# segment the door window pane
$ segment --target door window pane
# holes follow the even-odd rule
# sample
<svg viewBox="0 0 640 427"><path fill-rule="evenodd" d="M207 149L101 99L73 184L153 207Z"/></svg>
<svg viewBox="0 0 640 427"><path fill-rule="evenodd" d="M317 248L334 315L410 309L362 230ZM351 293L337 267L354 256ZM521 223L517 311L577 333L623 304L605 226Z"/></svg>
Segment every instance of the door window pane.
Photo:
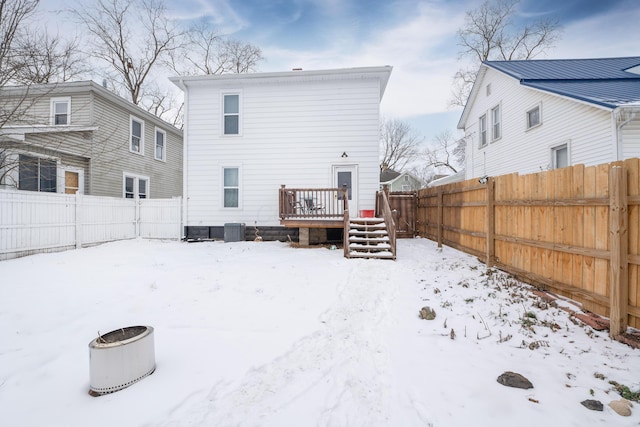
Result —
<svg viewBox="0 0 640 427"><path fill-rule="evenodd" d="M342 172L338 171L337 174L338 186L340 189L344 185L348 186L347 187L348 200L352 200L352 179L351 172L347 171ZM340 193L339 199L342 199L342 194Z"/></svg>

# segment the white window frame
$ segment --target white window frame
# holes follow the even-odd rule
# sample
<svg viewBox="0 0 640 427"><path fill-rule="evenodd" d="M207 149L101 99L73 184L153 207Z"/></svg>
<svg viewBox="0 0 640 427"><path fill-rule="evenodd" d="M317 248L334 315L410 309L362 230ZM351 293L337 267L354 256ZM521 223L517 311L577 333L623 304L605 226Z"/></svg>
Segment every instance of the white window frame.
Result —
<svg viewBox="0 0 640 427"><path fill-rule="evenodd" d="M525 119L526 129L528 132L528 130L536 128L542 125L542 107L541 103L539 103L534 106L526 111L525 114ZM537 108L538 112L538 123L532 125L530 121L530 113L536 110Z"/></svg>
<svg viewBox="0 0 640 427"><path fill-rule="evenodd" d="M243 116L243 99L241 90L228 90L221 93L221 107L220 121L221 119L220 128L220 132L221 136L228 137L235 137L242 136L243 130L242 118ZM238 96L238 113L225 113L225 96ZM225 133L225 117L234 115L238 117L238 133Z"/></svg>
<svg viewBox="0 0 640 427"><path fill-rule="evenodd" d="M77 194L84 194L84 170L80 168L72 167L62 167L58 169L60 174L58 177L58 182L62 184L59 192L66 194L66 177L65 172L70 172L78 174L78 189Z"/></svg>
<svg viewBox="0 0 640 427"><path fill-rule="evenodd" d="M52 126L69 126L71 123L71 97L54 97L50 99L50 122ZM67 117L66 123L62 124L56 124L56 104L66 104L67 108L66 118Z"/></svg>
<svg viewBox="0 0 640 427"><path fill-rule="evenodd" d="M134 182L133 189L133 198L135 199L140 198L139 189L139 181L142 180L146 181L146 192L143 198L150 199L150 180L149 176L146 176L127 172L123 172L122 189L122 197L127 199L126 182L126 178L133 178Z"/></svg>
<svg viewBox="0 0 640 427"><path fill-rule="evenodd" d="M162 130L161 128L155 127L154 136L155 141L154 148L154 158L157 160L161 161L166 162L167 140L167 135L166 131ZM163 136L163 142L162 153L161 157L157 157L158 145L158 134L162 134Z"/></svg>
<svg viewBox="0 0 640 427"><path fill-rule="evenodd" d="M225 165L221 167L221 182L221 202L220 206L225 210L237 210L242 208L242 169L239 165ZM238 186L225 186L224 177L224 173L226 169L237 169L238 177ZM238 206L225 206L225 189L237 189L238 193L238 198L237 202Z"/></svg>
<svg viewBox="0 0 640 427"><path fill-rule="evenodd" d="M560 144L554 145L550 147L551 165L551 169L558 169L564 167L570 166L571 164L570 142L567 141ZM559 167L557 163L557 154L561 149L566 149L567 157L567 165Z"/></svg>
<svg viewBox="0 0 640 427"><path fill-rule="evenodd" d="M488 144L488 139L487 118L487 114L485 113L479 117L478 124L479 144L479 148L483 148L487 146ZM484 124L484 129L483 127Z"/></svg>
<svg viewBox="0 0 640 427"><path fill-rule="evenodd" d="M145 129L145 124L144 120L132 115L130 117L129 144L129 151L136 154L140 155L144 155ZM139 122L141 125L141 132L139 144L139 151L134 150L133 145L133 121Z"/></svg>
<svg viewBox="0 0 640 427"><path fill-rule="evenodd" d="M42 155L24 151L19 151L14 154L16 154L17 167L15 167L15 173L12 178L16 185L16 189L23 191L28 191L52 193L61 193L61 184L59 175L61 166L60 159L52 156ZM20 156L26 156L38 159L37 172L37 190L27 190L20 188ZM47 161L54 162L56 167L55 176L55 191L51 192L41 190L41 161Z"/></svg>
<svg viewBox="0 0 640 427"><path fill-rule="evenodd" d="M502 109L500 104L497 105L490 109L491 123L491 142L497 141L502 137L501 114ZM497 110L497 115L495 113ZM496 116L498 117L496 121Z"/></svg>

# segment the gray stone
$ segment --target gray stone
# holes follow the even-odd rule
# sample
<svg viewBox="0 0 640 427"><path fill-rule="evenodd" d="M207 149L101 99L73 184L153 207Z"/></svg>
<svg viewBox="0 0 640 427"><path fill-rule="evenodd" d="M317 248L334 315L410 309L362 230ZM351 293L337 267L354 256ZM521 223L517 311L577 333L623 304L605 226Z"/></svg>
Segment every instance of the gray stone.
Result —
<svg viewBox="0 0 640 427"><path fill-rule="evenodd" d="M425 306L420 310L419 315L421 319L428 320L434 320L436 316L435 310L427 306Z"/></svg>
<svg viewBox="0 0 640 427"><path fill-rule="evenodd" d="M598 411L603 411L603 403L597 400L589 399L581 402L582 405L587 408L591 410Z"/></svg>
<svg viewBox="0 0 640 427"><path fill-rule="evenodd" d="M529 389L533 387L532 383L526 378L520 374L508 371L498 377L497 380L500 384L510 387L518 388L523 389Z"/></svg>
<svg viewBox="0 0 640 427"><path fill-rule="evenodd" d="M624 399L620 399L620 400L610 402L609 405L615 412L622 416L630 416L631 414L631 404L628 400Z"/></svg>

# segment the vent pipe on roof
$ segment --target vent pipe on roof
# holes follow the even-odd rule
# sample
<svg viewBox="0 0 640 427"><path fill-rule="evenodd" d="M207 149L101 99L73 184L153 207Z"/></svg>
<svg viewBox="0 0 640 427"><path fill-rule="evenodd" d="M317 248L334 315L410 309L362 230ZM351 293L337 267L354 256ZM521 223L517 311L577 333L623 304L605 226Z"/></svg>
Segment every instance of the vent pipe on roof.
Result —
<svg viewBox="0 0 640 427"><path fill-rule="evenodd" d="M300 68L293 68L292 71L301 71L304 69Z"/></svg>

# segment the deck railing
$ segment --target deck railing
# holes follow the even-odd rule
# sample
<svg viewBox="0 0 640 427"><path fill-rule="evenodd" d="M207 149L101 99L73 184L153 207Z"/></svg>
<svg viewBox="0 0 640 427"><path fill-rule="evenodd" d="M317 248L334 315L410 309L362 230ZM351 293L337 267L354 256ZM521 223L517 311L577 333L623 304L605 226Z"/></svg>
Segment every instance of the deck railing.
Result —
<svg viewBox="0 0 640 427"><path fill-rule="evenodd" d="M385 221L389 238L389 242L391 247L391 251L393 255L393 259L396 259L396 228L394 211L391 210L389 202L388 190L388 186L385 185L384 190L378 193L378 206L381 211L382 216Z"/></svg>
<svg viewBox="0 0 640 427"><path fill-rule="evenodd" d="M283 184L279 190L279 214L281 220L343 220L344 214L348 209L348 191L346 186L339 188L287 188Z"/></svg>

